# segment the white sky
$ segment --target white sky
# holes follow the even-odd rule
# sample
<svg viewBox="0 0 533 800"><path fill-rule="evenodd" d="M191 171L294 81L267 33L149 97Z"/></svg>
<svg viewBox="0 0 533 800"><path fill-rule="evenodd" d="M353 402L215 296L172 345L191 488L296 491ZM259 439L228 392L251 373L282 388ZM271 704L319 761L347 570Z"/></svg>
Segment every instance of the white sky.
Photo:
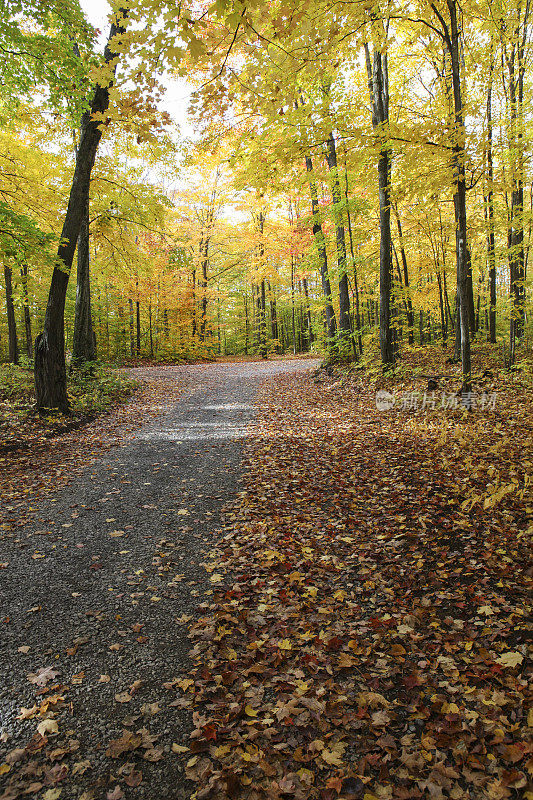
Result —
<svg viewBox="0 0 533 800"><path fill-rule="evenodd" d="M187 109L192 89L184 80L177 80L169 76L164 81L167 91L163 103L164 108L179 126L182 134L187 137L192 137L194 132L187 119ZM80 4L90 22L102 32L100 38L102 51L106 40L109 26L107 17L110 11L109 3L105 0L80 0Z"/></svg>

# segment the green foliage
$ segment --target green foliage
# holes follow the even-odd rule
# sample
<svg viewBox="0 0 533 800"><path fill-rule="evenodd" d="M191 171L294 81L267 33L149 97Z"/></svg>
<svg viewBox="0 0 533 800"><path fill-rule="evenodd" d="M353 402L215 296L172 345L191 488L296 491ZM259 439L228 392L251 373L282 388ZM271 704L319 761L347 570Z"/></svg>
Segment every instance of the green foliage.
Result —
<svg viewBox="0 0 533 800"><path fill-rule="evenodd" d="M50 243L54 238L52 234L43 232L39 227L35 220L4 202L0 199L0 256L3 260L19 266L33 259L36 255L45 260L51 265L52 259L48 247Z"/></svg>
<svg viewBox="0 0 533 800"><path fill-rule="evenodd" d="M87 416L105 411L114 405L132 394L139 384L124 373L96 362L88 365L86 369L72 371L69 383L69 395L72 406L72 413L76 416ZM4 405L9 406L9 411L26 414L31 412L34 401L34 382L32 366L30 360L23 357L20 364L0 364L0 408Z"/></svg>
<svg viewBox="0 0 533 800"><path fill-rule="evenodd" d="M73 414L82 416L90 415L108 410L113 405L131 395L138 385L136 381L131 380L125 373L107 367L97 362L93 362L85 365L83 369L74 369L71 374L69 385L69 398L71 402Z"/></svg>
<svg viewBox="0 0 533 800"><path fill-rule="evenodd" d="M73 119L78 120L87 94L88 53L92 46L94 32L85 19L78 0L53 0L45 3L40 0L0 0L0 15L2 22L0 29L0 52L2 56L2 76L0 94L0 118L9 116L10 105L36 89L45 95L43 99L55 109L68 107ZM75 53L74 41L79 49Z"/></svg>
<svg viewBox="0 0 533 800"><path fill-rule="evenodd" d="M0 364L0 402L8 402L16 406L29 406L34 396L34 383L33 372L28 359L24 359L21 364L17 365L13 364Z"/></svg>

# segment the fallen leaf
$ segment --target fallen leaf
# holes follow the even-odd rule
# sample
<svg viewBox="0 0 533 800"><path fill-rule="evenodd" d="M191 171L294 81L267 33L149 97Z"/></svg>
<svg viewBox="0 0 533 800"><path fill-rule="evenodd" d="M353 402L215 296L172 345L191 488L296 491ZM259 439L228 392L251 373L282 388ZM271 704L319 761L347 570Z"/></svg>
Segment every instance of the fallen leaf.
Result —
<svg viewBox="0 0 533 800"><path fill-rule="evenodd" d="M522 663L523 661L523 655L517 652L508 652L496 659L496 663L500 664L505 667L509 668L513 668Z"/></svg>

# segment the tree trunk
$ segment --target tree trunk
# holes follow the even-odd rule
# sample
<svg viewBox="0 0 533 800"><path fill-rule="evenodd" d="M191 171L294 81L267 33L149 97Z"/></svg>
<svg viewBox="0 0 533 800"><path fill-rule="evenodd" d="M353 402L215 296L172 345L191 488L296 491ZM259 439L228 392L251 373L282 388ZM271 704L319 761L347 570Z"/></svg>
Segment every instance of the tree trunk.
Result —
<svg viewBox="0 0 533 800"><path fill-rule="evenodd" d="M492 52L491 54L489 81L487 97L487 190L486 202L488 226L487 237L487 261L489 273L489 294L490 298L489 315L489 339L490 343L496 343L496 265L494 209L493 186L494 182L493 171L493 146L492 97L493 65Z"/></svg>
<svg viewBox="0 0 533 800"><path fill-rule="evenodd" d="M308 348L310 351L314 340L312 325L312 318L310 305L309 300L309 295L308 282L307 278L303 278L303 287L305 299L306 317L306 324Z"/></svg>
<svg viewBox="0 0 533 800"><path fill-rule="evenodd" d="M125 360L126 356L126 331L124 319L124 310L122 305L118 305L119 331L119 339L120 343L119 350L119 354L123 355Z"/></svg>
<svg viewBox="0 0 533 800"><path fill-rule="evenodd" d="M257 217L257 222L258 232L260 237L258 247L258 259L259 273L261 277L261 281L258 287L258 302L259 324L259 348L260 354L263 359L267 359L268 355L268 342L267 331L266 308L266 283L264 275L264 240L263 240L265 216L263 210L260 210Z"/></svg>
<svg viewBox="0 0 533 800"><path fill-rule="evenodd" d="M519 66L519 75L517 80L512 73L509 80L511 111L511 126L514 140L511 144L516 148L516 163L513 178L513 188L511 196L510 276L511 294L511 335L513 347L513 362L514 360L514 343L523 335L525 314L525 267L523 212L524 212L523 161L522 107L523 101L523 73ZM514 131L518 125L518 132Z"/></svg>
<svg viewBox="0 0 533 800"><path fill-rule="evenodd" d="M354 356L356 361L363 351L359 291L357 269L354 251L352 226L351 223L351 216L349 204L349 189L347 165L347 155L345 143L343 141L344 161L344 194L346 214L353 274L354 286L354 293L353 304L355 307L355 329L356 333L353 337Z"/></svg>
<svg viewBox="0 0 533 800"><path fill-rule="evenodd" d="M336 232L337 259L339 279L339 327L340 343L343 357L347 357L351 351L350 341L352 333L351 328L349 291L347 273L347 261L345 235L342 213L342 202L338 170L335 138L331 131L326 142L326 158L331 177L331 190L333 202L333 210Z"/></svg>
<svg viewBox="0 0 533 800"><path fill-rule="evenodd" d="M66 378L64 323L64 313L67 288L77 241L82 223L86 200L89 195L91 173L102 134L102 128L106 123L110 97L109 86L96 85L90 111L83 115L82 128L67 210L64 221L57 256L61 266L54 269L48 299L43 330L36 338L34 371L37 409L41 411L47 409L58 409L64 412L69 411ZM113 39L125 33L124 20L127 13L121 9L111 27L104 55L105 64L110 66L113 79L119 55L112 50Z"/></svg>
<svg viewBox="0 0 533 800"><path fill-rule="evenodd" d="M260 354L263 359L267 359L268 355L267 333L266 312L266 281L263 279L260 286Z"/></svg>
<svg viewBox="0 0 533 800"><path fill-rule="evenodd" d="M128 301L129 307L129 323L130 353L130 357L132 361L134 358L135 349L134 328L134 320L133 301L130 297Z"/></svg>
<svg viewBox="0 0 533 800"><path fill-rule="evenodd" d="M243 298L244 302L245 322L245 354L248 355L249 343L249 320L248 307L247 296L244 292Z"/></svg>
<svg viewBox="0 0 533 800"><path fill-rule="evenodd" d="M201 268L201 280L200 284L202 292L201 307L200 332L200 340L203 342L206 338L208 299L207 295L208 277L209 249L210 239L207 235L202 241L202 247L200 264Z"/></svg>
<svg viewBox="0 0 533 800"><path fill-rule="evenodd" d="M323 293L325 298L325 314L327 334L331 348L332 344L333 345L337 329L335 313L333 308L331 288L328 271L326 243L320 219L317 188L314 178L310 177L309 182L311 201L313 225L312 230L317 248ZM307 174L313 176L313 165L310 156L305 156Z"/></svg>
<svg viewBox="0 0 533 800"><path fill-rule="evenodd" d="M447 340L447 334L446 313L444 299L442 280L440 272L437 272L437 277L439 293L439 305L441 321L442 341L443 347L446 348Z"/></svg>
<svg viewBox="0 0 533 800"><path fill-rule="evenodd" d="M276 353L281 354L278 329L277 306L275 291L269 283L270 307L271 325L272 337L275 342L276 340Z"/></svg>
<svg viewBox="0 0 533 800"><path fill-rule="evenodd" d="M468 262L466 196L465 173L465 135L461 89L459 50L459 32L457 22L457 13L456 0L447 0L450 16L450 38L452 71L456 136L454 147L454 162L456 186L454 197L454 207L457 232L456 240L459 289L459 307L461 338L461 356L463 379L463 392L471 392L471 355L469 329L470 325L472 300L468 288L469 271Z"/></svg>
<svg viewBox="0 0 533 800"><path fill-rule="evenodd" d="M21 279L23 298L23 309L27 357L31 360L33 356L33 342L31 320L29 305L28 280L28 269L27 264L23 264L21 271Z"/></svg>
<svg viewBox="0 0 533 800"><path fill-rule="evenodd" d="M390 182L391 160L390 146L388 140L389 102L387 54L379 51L374 52L372 65L368 45L365 46L368 80L372 98L372 123L380 145L378 160L378 177L380 220L380 307L379 330L381 360L385 367L394 364L394 352L391 319L391 242L390 219Z"/></svg>
<svg viewBox="0 0 533 800"><path fill-rule="evenodd" d="M295 271L294 256L295 255L291 254L291 318L292 334L293 354L296 354L297 350L296 337L296 324L295 301Z"/></svg>
<svg viewBox="0 0 533 800"><path fill-rule="evenodd" d="M196 296L196 269L197 268L193 267L191 275L192 290L191 295L191 334L193 341L197 333L197 319Z"/></svg>
<svg viewBox="0 0 533 800"><path fill-rule="evenodd" d="M403 232L397 204L392 205L394 211L398 233L398 238L401 258L403 271L403 279L406 295L407 318L408 330L408 341L410 345L414 345L414 316L409 283L408 267L405 248L403 238Z"/></svg>
<svg viewBox="0 0 533 800"><path fill-rule="evenodd" d="M87 362L92 362L96 360L96 339L92 324L90 284L89 214L89 195L85 199L81 226L77 246L77 279L74 326L72 349L72 364L77 366Z"/></svg>
<svg viewBox="0 0 533 800"><path fill-rule="evenodd" d="M4 267L6 305L8 330L9 361L14 364L18 364L19 360L19 355L18 340L16 326L16 321L13 297L12 274L12 268L6 265Z"/></svg>
<svg viewBox="0 0 533 800"><path fill-rule="evenodd" d="M454 109L454 138L452 163L455 186L454 197L454 207L456 230L456 248L458 295L458 309L461 357L463 378L463 392L471 392L471 361L470 338L471 310L473 306L469 292L466 198L465 171L465 131L460 68L459 45L459 33L456 0L447 0L450 22L448 26L435 4L430 5L440 23L451 62Z"/></svg>
<svg viewBox="0 0 533 800"><path fill-rule="evenodd" d="M136 301L136 356L138 360L140 358L141 350L141 337L140 314L140 301L138 298Z"/></svg>

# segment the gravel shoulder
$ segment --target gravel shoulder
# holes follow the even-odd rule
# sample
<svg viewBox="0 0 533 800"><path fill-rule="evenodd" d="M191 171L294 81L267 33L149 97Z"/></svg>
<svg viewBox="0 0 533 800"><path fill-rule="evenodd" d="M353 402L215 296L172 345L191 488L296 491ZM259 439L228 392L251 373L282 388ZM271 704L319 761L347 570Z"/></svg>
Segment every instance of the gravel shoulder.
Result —
<svg viewBox="0 0 533 800"><path fill-rule="evenodd" d="M211 549L216 539L222 505L236 494L241 470L241 451L255 407L258 386L283 374L308 371L317 365L315 361L289 361L199 365L143 369L138 372L181 382L186 386L181 399L98 459L57 492L44 496L26 510L30 520L20 527L13 512L4 511L0 536L0 657L0 799L7 800L21 796L55 798L187 798L191 793L171 744L183 745L190 727L189 712L179 704L173 680L188 670L188 623L196 618L199 599L210 587L203 564L204 550Z"/></svg>

